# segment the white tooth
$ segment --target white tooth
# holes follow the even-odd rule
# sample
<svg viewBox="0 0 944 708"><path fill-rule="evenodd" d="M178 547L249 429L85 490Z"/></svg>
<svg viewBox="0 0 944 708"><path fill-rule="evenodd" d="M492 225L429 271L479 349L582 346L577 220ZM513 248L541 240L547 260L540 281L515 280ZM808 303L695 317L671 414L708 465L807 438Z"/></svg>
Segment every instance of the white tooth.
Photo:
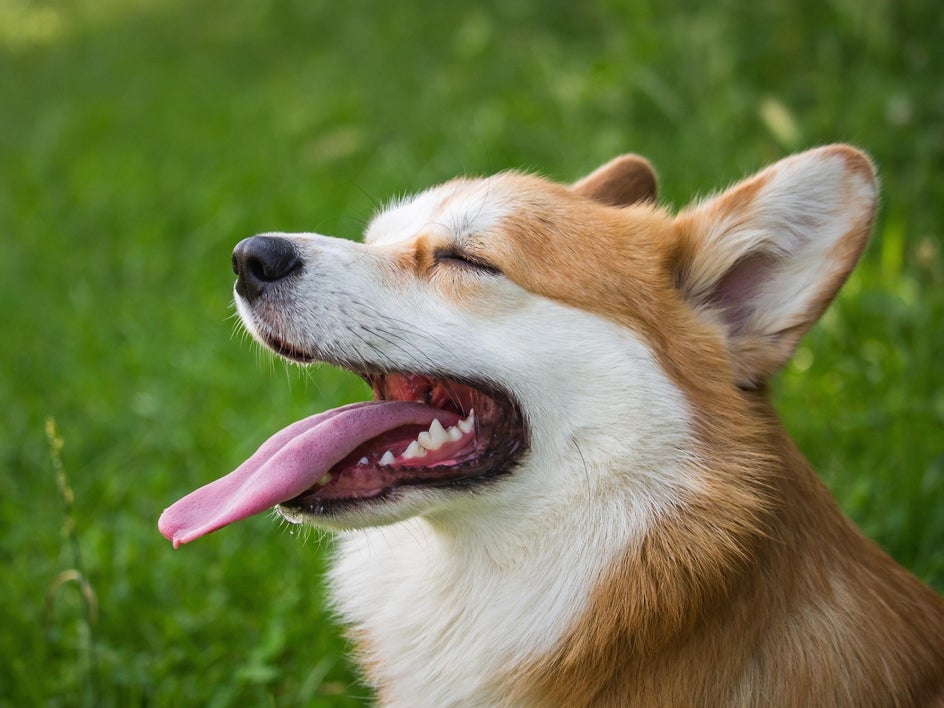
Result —
<svg viewBox="0 0 944 708"><path fill-rule="evenodd" d="M393 453L388 449L380 459L378 464L382 466L387 466L392 465L395 460Z"/></svg>
<svg viewBox="0 0 944 708"><path fill-rule="evenodd" d="M449 440L454 442L460 440L463 436L463 432L456 426L450 426L446 431Z"/></svg>
<svg viewBox="0 0 944 708"><path fill-rule="evenodd" d="M423 445L431 450L437 450L443 446L449 439L448 435L438 419L434 419L429 429L430 441L430 445Z"/></svg>
<svg viewBox="0 0 944 708"><path fill-rule="evenodd" d="M369 462L367 457L363 457L359 460L358 465L365 465Z"/></svg>
<svg viewBox="0 0 944 708"><path fill-rule="evenodd" d="M332 479L331 473L326 473L318 480L317 485L320 486L324 486L328 484Z"/></svg>
<svg viewBox="0 0 944 708"><path fill-rule="evenodd" d="M474 427L474 410L471 410L467 418L461 421L457 424L460 430L464 433L468 433L472 431Z"/></svg>
<svg viewBox="0 0 944 708"><path fill-rule="evenodd" d="M405 459L411 459L426 456L427 450L420 445L418 441L413 440L401 456Z"/></svg>
<svg viewBox="0 0 944 708"><path fill-rule="evenodd" d="M432 438L429 432L423 431L417 436L417 440L420 445L427 449L434 449L432 445Z"/></svg>

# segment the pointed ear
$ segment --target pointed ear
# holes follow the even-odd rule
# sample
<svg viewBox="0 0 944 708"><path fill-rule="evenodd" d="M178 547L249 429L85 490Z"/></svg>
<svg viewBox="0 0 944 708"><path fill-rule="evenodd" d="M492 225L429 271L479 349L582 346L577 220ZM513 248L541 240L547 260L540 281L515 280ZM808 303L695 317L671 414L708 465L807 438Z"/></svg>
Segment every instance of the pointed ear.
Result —
<svg viewBox="0 0 944 708"><path fill-rule="evenodd" d="M742 387L754 387L787 362L802 335L823 313L855 265L867 241L875 212L877 192L876 173L868 157L850 146L832 145L804 152L781 161L714 198L684 210L676 219L680 241L674 264L677 285L690 304L703 315L713 318L724 328L735 377Z"/></svg>
<svg viewBox="0 0 944 708"><path fill-rule="evenodd" d="M609 206L620 207L646 201L655 202L657 190L657 179L651 164L645 159L637 155L627 154L613 159L576 183L571 187L574 192Z"/></svg>

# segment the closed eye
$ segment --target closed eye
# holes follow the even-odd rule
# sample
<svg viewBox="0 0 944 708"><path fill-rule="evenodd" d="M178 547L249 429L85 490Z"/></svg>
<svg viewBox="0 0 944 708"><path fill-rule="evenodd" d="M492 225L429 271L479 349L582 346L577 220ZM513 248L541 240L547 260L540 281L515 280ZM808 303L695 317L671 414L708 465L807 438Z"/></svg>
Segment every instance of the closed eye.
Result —
<svg viewBox="0 0 944 708"><path fill-rule="evenodd" d="M476 257L455 249L448 249L435 252L435 261L437 265L443 265L474 270L492 275L501 275L500 269Z"/></svg>

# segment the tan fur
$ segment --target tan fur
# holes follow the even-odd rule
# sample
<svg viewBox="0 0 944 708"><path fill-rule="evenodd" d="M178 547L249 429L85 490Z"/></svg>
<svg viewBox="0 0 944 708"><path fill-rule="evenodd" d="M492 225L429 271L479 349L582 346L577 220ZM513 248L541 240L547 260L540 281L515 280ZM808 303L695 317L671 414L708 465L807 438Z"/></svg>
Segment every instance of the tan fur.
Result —
<svg viewBox="0 0 944 708"><path fill-rule="evenodd" d="M588 609L553 653L495 681L511 705L579 706L750 705L928 705L944 702L944 602L900 567L848 522L782 428L763 392L742 387L762 381L787 359L802 334L817 319L842 284L862 250L871 226L871 211L858 221L829 256L838 264L801 319L776 342L730 341L716 319L701 312L678 279L690 278L705 222L746 212L770 175L764 173L711 203L711 213L696 209L677 218L647 203L614 209L593 201L593 183L601 187L606 204L617 191L604 174L595 174L572 190L530 177L508 175L521 201L488 251L506 275L527 289L623 323L646 338L668 374L686 394L695 412L699 448L693 456L706 491L678 501L674 515L660 519L639 546L627 549L620 563L598 582ZM872 176L871 166L858 152L836 148L853 170ZM703 265L699 278L717 281L730 264Z"/></svg>
<svg viewBox="0 0 944 708"><path fill-rule="evenodd" d="M575 193L589 197L598 202L610 206L624 206L640 202L650 202L655 201L657 189L657 179L650 163L642 157L635 155L623 155L612 160L575 184L572 188Z"/></svg>
<svg viewBox="0 0 944 708"><path fill-rule="evenodd" d="M704 302L706 291L736 264L717 256L725 254L724 249L706 249L703 244L706 239L713 240L716 236L705 233L723 224L734 225L749 222L754 216L759 192L770 183L779 166L773 166L727 191L717 198L682 212L676 220L677 241L674 257L676 282L681 281L689 299L698 302L703 311L709 303ZM863 210L861 218L838 243L828 260L836 265L831 278L824 280L820 291L798 321L790 329L780 332L775 342L751 332L733 335L728 342L736 378L740 384L749 384L767 379L789 358L803 333L820 317L847 278L866 245L874 215L873 209ZM821 149L823 157L840 157L851 174L868 183L875 180L874 168L863 154L846 146L837 145ZM853 200L851 184L847 183L844 199Z"/></svg>
<svg viewBox="0 0 944 708"><path fill-rule="evenodd" d="M510 704L649 706L672 705L838 705L851 706L890 705L927 705L944 692L944 608L939 597L905 572L847 522L784 433L759 394L748 393L742 403L743 415L701 422L702 433L716 438L707 447L706 467L712 468L711 494L680 502L678 516L662 520L639 548L628 549L621 563L597 586L590 606L553 655L537 660L525 673L514 676Z"/></svg>
<svg viewBox="0 0 944 708"><path fill-rule="evenodd" d="M900 567L846 519L784 430L767 399L764 381L788 359L802 335L819 318L851 271L866 244L874 213L865 207L825 256L828 268L800 312L777 332L760 333L731 326L712 295L733 269L753 259L763 267L770 254L714 250L705 245L725 236L719 229L749 223L757 215L758 201L776 176L777 165L676 216L655 205L656 177L645 159L624 155L570 187L510 172L491 179L493 193L514 195L513 209L493 232L463 234L462 250L491 264L524 289L618 322L644 339L691 406L696 444L689 458L699 488L675 499L674 512L657 517L645 536L596 582L587 608L552 652L494 677L491 692L509 706L944 706L944 601ZM456 246L447 236L425 233L396 245L393 262L406 279L426 279L452 300L473 309L488 281L459 277L453 269L436 267L438 253ZM823 159L840 158L848 174L836 193L848 203L862 198L855 185L874 182L874 170L866 156L847 146L831 146L816 153ZM369 643L363 631L354 640Z"/></svg>

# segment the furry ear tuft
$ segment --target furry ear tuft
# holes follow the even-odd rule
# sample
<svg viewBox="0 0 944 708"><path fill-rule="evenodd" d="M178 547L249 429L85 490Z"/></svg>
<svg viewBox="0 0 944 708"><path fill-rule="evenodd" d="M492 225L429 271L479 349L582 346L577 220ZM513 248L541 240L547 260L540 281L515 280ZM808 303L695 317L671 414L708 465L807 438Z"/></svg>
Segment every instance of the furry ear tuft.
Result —
<svg viewBox="0 0 944 708"><path fill-rule="evenodd" d="M680 240L674 265L677 285L693 308L720 323L725 333L734 374L739 385L752 388L771 375L789 359L800 338L821 315L850 274L866 244L873 221L877 197L877 183L874 169L868 157L848 145L833 145L811 150L785 159L715 197L683 211L676 220Z"/></svg>
<svg viewBox="0 0 944 708"><path fill-rule="evenodd" d="M572 191L608 206L620 207L642 202L655 202L657 194L657 177L650 163L642 157L630 153L613 159L572 185Z"/></svg>

